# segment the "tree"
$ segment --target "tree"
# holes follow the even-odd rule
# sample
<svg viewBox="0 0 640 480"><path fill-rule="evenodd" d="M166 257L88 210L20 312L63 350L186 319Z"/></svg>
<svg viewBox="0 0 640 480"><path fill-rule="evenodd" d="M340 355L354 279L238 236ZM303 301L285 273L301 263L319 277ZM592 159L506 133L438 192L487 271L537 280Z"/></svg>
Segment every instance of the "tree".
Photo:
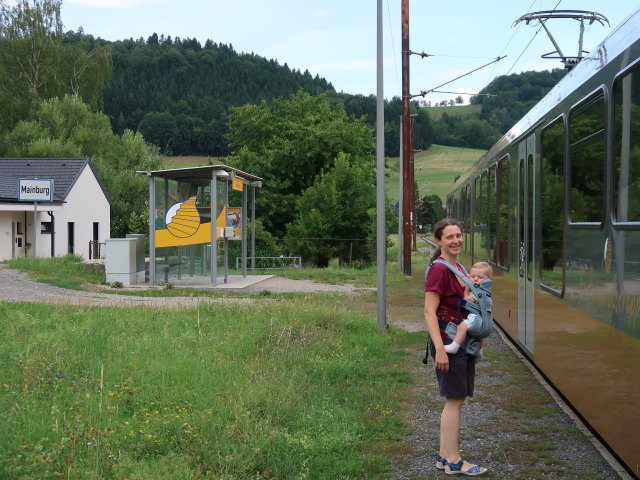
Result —
<svg viewBox="0 0 640 480"><path fill-rule="evenodd" d="M102 99L102 88L110 72L111 58L107 50L91 42L63 43L62 24L60 16L61 0L19 0L16 4L0 1L0 109L3 113L0 117L0 128L11 128L21 119L29 118L39 107L39 100L62 96L67 93L75 93L96 107Z"/></svg>
<svg viewBox="0 0 640 480"><path fill-rule="evenodd" d="M109 119L103 113L95 113L77 97L67 96L61 99L53 99L42 102L35 113L33 121L22 121L2 138L0 155L15 157L33 157L37 158L60 157L87 157L91 159L108 193L111 202L111 234L115 237L121 237L130 232L129 222L134 221L136 231L141 227L135 219L145 215L145 211L148 207L148 181L146 177L135 172L141 170L156 170L161 168L162 160L156 148L145 143L142 135L126 130L121 137L112 133Z"/></svg>
<svg viewBox="0 0 640 480"><path fill-rule="evenodd" d="M421 198L416 206L416 216L418 225L422 225L425 229L430 226L431 227L446 215L443 207L442 200L439 195L435 194L427 195Z"/></svg>
<svg viewBox="0 0 640 480"><path fill-rule="evenodd" d="M20 0L16 5L0 2L0 83L2 90L2 111L5 125L15 123L16 119L26 117L35 107L42 96L54 96L60 93L60 87L53 73L57 66L57 50L62 34L62 25L60 15L61 0L34 1L32 5L28 0Z"/></svg>
<svg viewBox="0 0 640 480"><path fill-rule="evenodd" d="M320 267L327 267L330 259L338 258L341 264L354 261L370 261L375 254L374 246L375 224L375 171L371 160L354 159L349 155L340 153L335 160L334 166L317 177L313 185L304 191L297 202L295 219L287 228L288 245L307 262L313 263ZM317 240L306 240L313 237Z"/></svg>
<svg viewBox="0 0 640 480"><path fill-rule="evenodd" d="M137 130L142 134L147 141L159 147L161 152L168 155L173 155L172 143L177 132L177 127L175 117L168 112L149 112L144 117L138 126Z"/></svg>
<svg viewBox="0 0 640 480"><path fill-rule="evenodd" d="M240 169L264 178L264 186L257 200L257 210L267 230L280 239L285 234L285 226L293 220L296 214L296 203L299 195L312 185L317 175L331 168L340 153L348 154L355 160L371 159L374 148L374 139L371 129L365 125L364 120L347 116L343 108L339 105L332 109L324 96L314 97L302 91L286 99L278 99L270 103L264 101L257 105L248 105L232 109L229 118L229 133L227 137L234 154L233 163Z"/></svg>

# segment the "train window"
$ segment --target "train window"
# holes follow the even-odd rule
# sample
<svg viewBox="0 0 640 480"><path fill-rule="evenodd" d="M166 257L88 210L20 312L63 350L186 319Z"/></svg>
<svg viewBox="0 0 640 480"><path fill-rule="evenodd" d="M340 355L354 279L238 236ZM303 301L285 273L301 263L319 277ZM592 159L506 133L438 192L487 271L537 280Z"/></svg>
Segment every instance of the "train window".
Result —
<svg viewBox="0 0 640 480"><path fill-rule="evenodd" d="M570 192L570 223L599 224L603 221L604 213L604 178L605 144L604 126L605 118L605 98L601 95L582 105L572 112L569 121L570 143L570 168L569 172Z"/></svg>
<svg viewBox="0 0 640 480"><path fill-rule="evenodd" d="M508 269L509 265L509 259L507 247L509 243L509 157L505 156L498 162L498 173L497 194L498 216L496 242L497 246L497 264Z"/></svg>
<svg viewBox="0 0 640 480"><path fill-rule="evenodd" d="M616 223L640 223L640 70L635 70L616 81L614 88L615 122L614 191L614 202L613 206Z"/></svg>
<svg viewBox="0 0 640 480"><path fill-rule="evenodd" d="M563 285L564 257L563 253L564 243L564 189L565 127L564 118L561 117L542 130L541 139L541 198L541 284L547 287L557 294L562 294Z"/></svg>
<svg viewBox="0 0 640 480"><path fill-rule="evenodd" d="M520 276L524 276L525 266L525 197L525 173L524 160L520 158L519 165L519 184L518 207L518 244L519 272Z"/></svg>
<svg viewBox="0 0 640 480"><path fill-rule="evenodd" d="M471 199L469 193L470 188L470 184L466 184L462 191L463 213L462 223L463 227L463 244L464 252L468 254L470 251L470 243L469 232L471 231L470 212L471 211L470 204Z"/></svg>
<svg viewBox="0 0 640 480"><path fill-rule="evenodd" d="M488 221L487 230L487 235L489 259L490 261L495 262L497 257L495 256L496 250L495 242L496 236L496 202L495 204L496 196L496 166L495 164L488 170L487 183L487 217Z"/></svg>
<svg viewBox="0 0 640 480"><path fill-rule="evenodd" d="M475 221L475 225L478 226L482 225L482 217L483 213L482 208L482 185L481 178L479 175L475 180Z"/></svg>
<svg viewBox="0 0 640 480"><path fill-rule="evenodd" d="M527 243L527 278L532 281L533 263L533 220L534 190L533 186L534 180L533 163L534 165L533 155L529 154L527 158L527 211L527 237L526 235Z"/></svg>

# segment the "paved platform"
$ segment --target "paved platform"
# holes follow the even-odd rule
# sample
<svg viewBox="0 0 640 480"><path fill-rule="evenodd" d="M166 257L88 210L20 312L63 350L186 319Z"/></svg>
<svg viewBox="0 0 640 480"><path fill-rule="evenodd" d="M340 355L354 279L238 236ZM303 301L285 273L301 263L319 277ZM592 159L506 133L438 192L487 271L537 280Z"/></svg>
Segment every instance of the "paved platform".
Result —
<svg viewBox="0 0 640 480"><path fill-rule="evenodd" d="M274 277L274 275L248 275L244 277L241 275L228 275L226 284L223 276L218 276L216 286L212 285L211 276L193 276L183 275L181 279L171 278L168 281L176 287L191 287L201 289L210 289L214 290L219 289L243 289Z"/></svg>

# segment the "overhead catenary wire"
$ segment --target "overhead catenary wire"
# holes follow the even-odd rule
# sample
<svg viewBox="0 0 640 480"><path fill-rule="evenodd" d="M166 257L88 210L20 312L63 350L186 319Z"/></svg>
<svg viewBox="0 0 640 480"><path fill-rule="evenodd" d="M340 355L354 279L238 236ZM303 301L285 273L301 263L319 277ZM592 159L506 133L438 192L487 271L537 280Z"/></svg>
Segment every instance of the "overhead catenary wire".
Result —
<svg viewBox="0 0 640 480"><path fill-rule="evenodd" d="M542 22L539 28L538 28L529 42L524 48L523 50L513 64L509 69L505 75L508 75L513 69L517 63L524 54L531 44L537 35L543 27ZM555 6L551 11L555 11L558 7L562 1L563 0L559 0Z"/></svg>
<svg viewBox="0 0 640 480"><path fill-rule="evenodd" d="M501 52L500 55L504 54L504 53L515 37L515 36L520 28L520 24L519 23L517 27L515 30ZM497 67L497 63L491 71L491 72L488 78L487 85L489 84L494 77L495 71ZM535 3L536 3L536 0L533 0L528 9L526 10L530 11ZM515 66L515 61L514 64Z"/></svg>
<svg viewBox="0 0 640 480"><path fill-rule="evenodd" d="M433 92L439 88L443 86L453 82L461 78L477 71L487 66L506 58L506 56L499 56L492 61L486 64L476 68L468 72L453 79L428 90L423 90L418 94L412 95L409 97L413 98L419 96L425 97L429 93Z"/></svg>

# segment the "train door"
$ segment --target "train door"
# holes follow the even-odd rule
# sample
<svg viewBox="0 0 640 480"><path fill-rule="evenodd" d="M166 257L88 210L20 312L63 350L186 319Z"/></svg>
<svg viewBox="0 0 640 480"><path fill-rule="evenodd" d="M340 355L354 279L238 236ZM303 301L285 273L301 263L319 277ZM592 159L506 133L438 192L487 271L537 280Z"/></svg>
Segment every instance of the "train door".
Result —
<svg viewBox="0 0 640 480"><path fill-rule="evenodd" d="M536 212L534 199L537 198L534 179L535 163L535 133L519 144L518 151L518 282L518 337L520 344L532 353L534 349L533 335L534 329L534 305L535 249L533 233L533 228Z"/></svg>

